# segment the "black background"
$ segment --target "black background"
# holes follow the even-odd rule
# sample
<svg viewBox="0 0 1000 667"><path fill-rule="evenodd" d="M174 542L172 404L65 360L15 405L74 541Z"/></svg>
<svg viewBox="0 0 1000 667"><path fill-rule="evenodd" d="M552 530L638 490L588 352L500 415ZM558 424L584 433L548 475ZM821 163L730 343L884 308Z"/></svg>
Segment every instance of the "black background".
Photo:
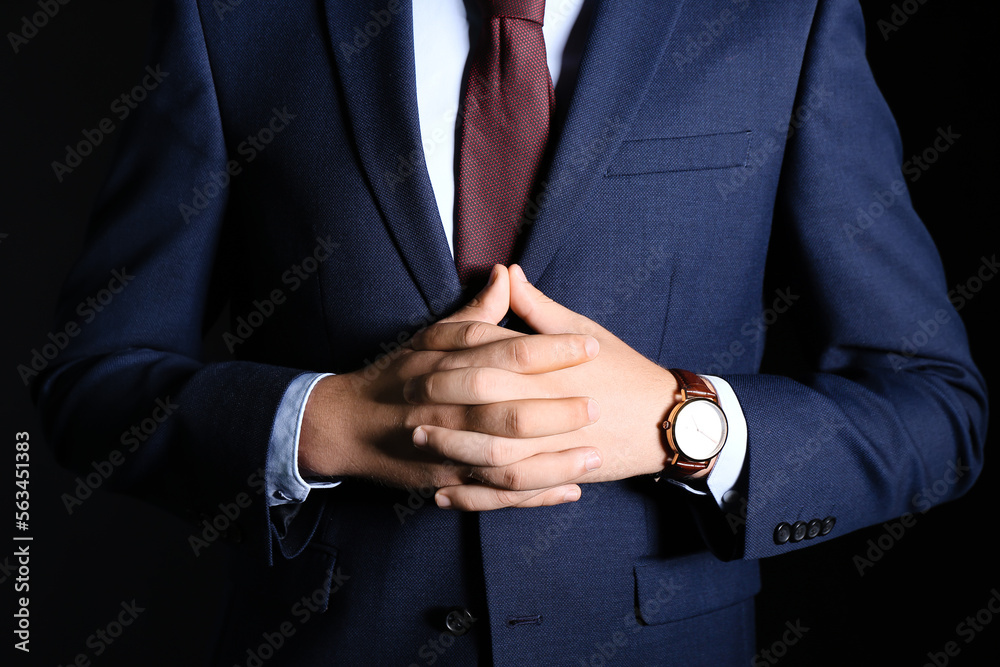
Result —
<svg viewBox="0 0 1000 667"><path fill-rule="evenodd" d="M76 475L53 464L29 395L14 368L47 339L58 289L80 247L88 214L109 165L114 134L59 184L49 165L108 113L110 101L136 84L144 64L149 1L70 2L15 55L5 39L2 47L2 159L0 241L0 434L12 471L14 433L31 433L31 624L31 655L15 654L13 664L69 664L79 652L87 653L96 665L202 665L224 592L227 545L218 542L194 559L187 543L190 526L141 502L98 490L69 516L59 496L73 491ZM967 643L955 626L983 608L1000 582L995 546L997 527L993 503L999 485L990 456L977 486L965 497L924 514L860 577L854 559L887 531L880 525L763 563L764 589L758 599L758 645L763 650L781 638L787 620L810 629L776 661L783 665L924 665L951 640L961 649L949 665L993 664L1000 652L1000 618ZM867 0L862 3L869 24L869 55L876 77L898 121L907 157L931 145L940 128L951 128L962 137L909 189L941 252L951 288L973 276L983 260L998 252L996 143L996 4L928 0L903 3L917 10L897 29L884 36L877 22L891 19L894 2ZM978 364L991 384L998 377L995 326L1000 290L999 280L990 282L961 310ZM121 603L133 600L145 611L100 657L86 643L89 635L116 617ZM14 576L0 573L4 651L13 643ZM1 32L20 30L21 17L39 9L31 0L6 1L0 16ZM0 543L0 566L12 552L13 524ZM13 500L13 475L2 475L11 484L2 495Z"/></svg>

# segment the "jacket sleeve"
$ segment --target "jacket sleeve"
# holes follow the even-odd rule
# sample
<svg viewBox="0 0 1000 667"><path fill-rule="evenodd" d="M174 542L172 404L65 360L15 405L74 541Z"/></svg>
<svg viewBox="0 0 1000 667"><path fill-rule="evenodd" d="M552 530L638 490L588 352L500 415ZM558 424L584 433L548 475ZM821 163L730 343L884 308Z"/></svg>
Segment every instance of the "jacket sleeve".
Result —
<svg viewBox="0 0 1000 667"><path fill-rule="evenodd" d="M788 316L803 350L797 373L724 375L738 396L748 424L748 455L742 483L742 506L728 509L729 542L716 554L723 558L772 556L828 539L960 496L972 486L981 468L987 415L986 387L970 356L965 330L949 295L941 262L930 236L912 207L901 168L902 146L894 121L866 62L863 18L856 0L820 0L801 71L796 108L810 112L793 125L784 156L767 271L799 289L799 300ZM835 522L830 532L800 540L786 538L777 527L830 518ZM764 357L784 362L788 348L776 349L771 340ZM823 104L803 104L818 91L825 96Z"/></svg>
<svg viewBox="0 0 1000 667"><path fill-rule="evenodd" d="M264 496L267 450L275 414L288 386L302 370L240 360L205 362L201 337L218 316L228 287L223 243L227 189L204 187L213 173L225 173L228 161L221 120L197 7L194 2L163 2L157 12L150 67L162 81L125 118L112 171L90 221L85 251L64 285L57 316L59 331L70 322L68 343L35 380L35 390L49 440L61 462L82 472L93 472L95 461L115 464L106 486L152 499L177 512L195 517L191 545L196 554L235 525L270 559L273 535L286 555L293 555L308 541L321 509L316 502L296 529L285 531L287 520L271 521Z"/></svg>

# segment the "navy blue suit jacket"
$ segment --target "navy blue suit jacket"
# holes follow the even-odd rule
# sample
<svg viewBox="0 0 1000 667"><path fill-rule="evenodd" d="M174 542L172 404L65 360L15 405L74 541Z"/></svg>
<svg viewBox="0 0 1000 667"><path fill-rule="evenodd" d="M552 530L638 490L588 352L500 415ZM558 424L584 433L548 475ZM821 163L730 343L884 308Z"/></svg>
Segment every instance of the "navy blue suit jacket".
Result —
<svg viewBox="0 0 1000 667"><path fill-rule="evenodd" d="M644 479L589 485L576 505L470 514L438 510L424 495L352 481L312 495L296 515L266 510L262 478L275 411L290 381L304 371L351 372L464 302L422 157L417 119L410 6L407 2L220 3L174 0L157 13L151 63L169 74L128 119L108 184L93 217L87 250L67 282L60 319L76 319L76 307L122 269L135 276L75 337L39 382L43 414L62 460L83 467L107 453L166 396L178 407L111 477L117 487L211 518L248 496L252 501L225 534L235 542L233 599L219 640L218 665L245 664L271 651L267 664L599 664L610 652L623 664L736 664L753 654L753 596L759 588L757 561L900 515L958 460L974 470L949 486L946 498L963 494L980 468L986 409L984 382L970 359L963 326L949 301L937 252L905 193L899 135L865 61L863 19L855 0L779 2L596 1L573 95L560 109L539 212L524 229L518 258L530 280L551 297L601 324L658 364L723 375L738 395L749 426L748 465L729 514L713 513L682 491ZM797 331L796 376L760 373L762 357L781 359L793 351L768 349L766 329L778 316ZM202 337L227 304L235 359L207 360ZM837 521L828 535L776 544L775 526L831 517ZM442 634L448 608L467 608L477 621L464 637ZM334 249L320 262L303 261L319 246Z"/></svg>

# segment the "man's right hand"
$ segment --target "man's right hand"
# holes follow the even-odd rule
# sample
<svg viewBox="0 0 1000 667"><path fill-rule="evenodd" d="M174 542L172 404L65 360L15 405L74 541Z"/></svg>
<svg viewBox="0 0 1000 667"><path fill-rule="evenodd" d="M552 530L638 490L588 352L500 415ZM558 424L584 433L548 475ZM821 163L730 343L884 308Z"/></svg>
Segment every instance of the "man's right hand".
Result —
<svg viewBox="0 0 1000 667"><path fill-rule="evenodd" d="M327 377L318 382L307 401L300 435L298 464L303 475L359 477L401 488L443 487L473 482L477 475L476 467L451 463L421 451L413 446L412 433L417 425L434 425L513 438L537 437L571 432L595 422L600 409L590 397L535 397L500 403L476 404L481 381L493 382L507 374L542 374L586 363L598 355L598 343L591 335L565 334L528 336L496 326L509 310L510 280L506 267L494 266L489 285L466 306L441 322L479 322L464 328L470 347L459 351L414 351L407 345L394 354L382 370L372 366L354 372ZM546 452L491 470L490 479L510 481L495 488L495 506L543 506L575 501L580 497L580 487L572 482L600 466L600 452L591 446L556 452ZM409 379L442 370L454 370L468 377L451 405L416 405L408 403L403 393ZM499 369L505 373L474 371L469 369ZM525 489L525 475L530 475L530 489Z"/></svg>

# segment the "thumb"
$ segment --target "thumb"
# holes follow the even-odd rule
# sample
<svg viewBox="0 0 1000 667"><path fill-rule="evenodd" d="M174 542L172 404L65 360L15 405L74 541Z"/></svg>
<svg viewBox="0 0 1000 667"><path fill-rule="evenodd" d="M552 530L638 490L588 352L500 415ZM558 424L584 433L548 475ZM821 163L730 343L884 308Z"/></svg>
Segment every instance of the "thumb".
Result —
<svg viewBox="0 0 1000 667"><path fill-rule="evenodd" d="M512 265L510 269L510 303L512 311L535 331L542 334L577 333L595 335L601 331L601 327L588 318L561 305L548 297L528 282L523 270L519 265Z"/></svg>
<svg viewBox="0 0 1000 667"><path fill-rule="evenodd" d="M458 311L439 321L446 322L481 321L496 325L506 316L510 306L510 281L508 270L503 265L494 265L487 283L486 287Z"/></svg>

